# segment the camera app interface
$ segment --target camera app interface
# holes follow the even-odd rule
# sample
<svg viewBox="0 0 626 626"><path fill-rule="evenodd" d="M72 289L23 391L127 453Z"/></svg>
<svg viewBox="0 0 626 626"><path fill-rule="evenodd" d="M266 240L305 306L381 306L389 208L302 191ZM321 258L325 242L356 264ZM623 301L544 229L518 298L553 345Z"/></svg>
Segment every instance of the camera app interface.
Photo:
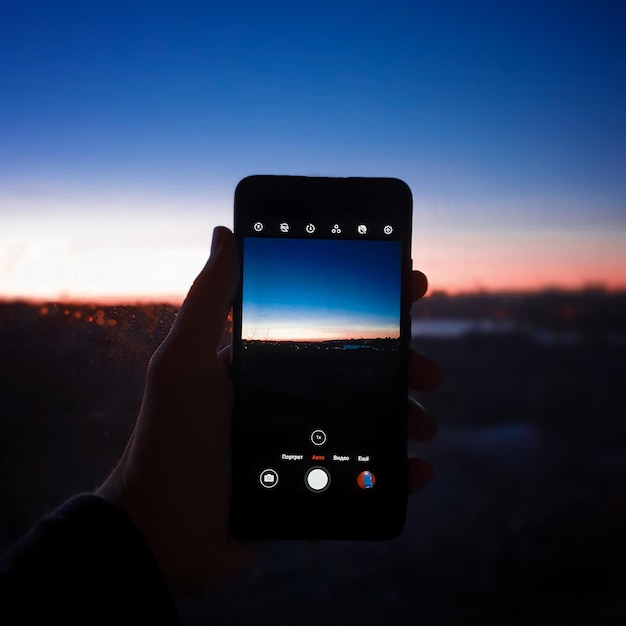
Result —
<svg viewBox="0 0 626 626"><path fill-rule="evenodd" d="M313 237L250 236L244 238L239 397L239 415L243 417L247 435L245 449L250 474L245 480L260 493L292 493L338 495L375 493L387 480L383 458L389 447L385 426L399 410L400 331L402 242L390 239L381 228L380 238L345 239Z"/></svg>

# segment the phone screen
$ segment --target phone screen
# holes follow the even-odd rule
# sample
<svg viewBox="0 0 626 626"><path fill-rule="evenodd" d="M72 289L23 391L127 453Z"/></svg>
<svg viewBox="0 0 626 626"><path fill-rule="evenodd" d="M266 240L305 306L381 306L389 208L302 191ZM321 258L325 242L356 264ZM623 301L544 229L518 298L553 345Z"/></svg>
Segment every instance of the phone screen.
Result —
<svg viewBox="0 0 626 626"><path fill-rule="evenodd" d="M241 262L240 299L235 318L234 362L236 387L233 436L233 502L246 536L307 537L362 537L388 534L390 524L396 526L406 504L405 433L406 407L406 352L403 332L406 272L406 216L366 206L341 210L327 199L324 205L293 211L288 205L264 209L262 204L247 207L237 230ZM385 506L396 521L377 522L372 516L382 514Z"/></svg>

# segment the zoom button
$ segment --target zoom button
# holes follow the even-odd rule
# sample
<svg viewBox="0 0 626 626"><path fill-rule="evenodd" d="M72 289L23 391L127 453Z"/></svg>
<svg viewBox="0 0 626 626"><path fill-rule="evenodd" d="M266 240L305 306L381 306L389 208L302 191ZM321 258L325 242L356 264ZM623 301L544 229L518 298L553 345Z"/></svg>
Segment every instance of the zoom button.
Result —
<svg viewBox="0 0 626 626"><path fill-rule="evenodd" d="M310 438L313 444L317 446L320 446L326 443L327 438L326 434L323 430L317 429L312 432Z"/></svg>

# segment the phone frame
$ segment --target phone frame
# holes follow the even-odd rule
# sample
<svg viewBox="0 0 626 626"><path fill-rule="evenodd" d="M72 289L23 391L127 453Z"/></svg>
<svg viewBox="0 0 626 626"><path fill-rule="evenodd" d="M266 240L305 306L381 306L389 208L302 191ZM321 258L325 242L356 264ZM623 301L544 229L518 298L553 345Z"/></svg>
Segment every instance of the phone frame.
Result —
<svg viewBox="0 0 626 626"><path fill-rule="evenodd" d="M232 367L235 395L231 434L232 486L229 528L232 535L241 540L286 539L343 539L368 540L389 539L398 535L404 527L408 492L406 458L406 415L408 348L410 339L412 196L407 184L396 178L339 178L259 175L245 178L238 184L235 193L234 230L240 256L240 281L233 308L233 338ZM331 222L353 222L351 231L342 234L340 239L357 240L364 238L354 228L354 223L364 221L372 232L380 233L389 220L397 225L393 235L370 237L373 242L390 238L401 243L398 372L393 407L384 439L388 449L386 462L393 480L386 483L382 492L369 500L336 496L322 498L322 494L276 497L277 488L270 493L252 491L246 476L246 422L239 409L239 392L242 363L242 308L244 272L243 259L245 238L268 236L254 230L254 215L262 215L264 223L278 224L288 214L292 231L301 233L294 238L306 239L304 229L310 221L328 228ZM310 504L314 510L308 513L297 512Z"/></svg>

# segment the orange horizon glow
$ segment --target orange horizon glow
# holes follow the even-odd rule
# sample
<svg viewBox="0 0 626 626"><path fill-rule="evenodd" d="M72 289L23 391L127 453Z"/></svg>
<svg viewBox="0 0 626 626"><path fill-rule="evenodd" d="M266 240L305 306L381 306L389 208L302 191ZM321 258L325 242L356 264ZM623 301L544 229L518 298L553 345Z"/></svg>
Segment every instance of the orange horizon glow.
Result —
<svg viewBox="0 0 626 626"><path fill-rule="evenodd" d="M208 258L213 224L223 222L219 214L202 215L202 220L185 222L183 232L171 215L155 217L149 228L138 216L113 218L76 217L60 219L45 218L36 230L34 221L22 223L16 215L6 219L0 234L0 301L24 301L37 304L49 302L70 302L78 304L123 305L169 304L177 307L181 305L190 286ZM626 231L601 227L585 232L511 229L488 231L478 224L473 231L427 226L414 232L412 253L415 268L427 274L430 293L445 293L451 296L482 293L538 293L551 290L572 291L599 289L612 293L626 291Z"/></svg>
<svg viewBox="0 0 626 626"><path fill-rule="evenodd" d="M398 339L399 335L397 331L393 334L383 334L376 332L371 332L363 334L353 333L346 334L345 332L339 331L333 333L329 333L324 336L315 336L311 337L306 335L296 336L290 334L283 337L269 337L261 339L256 339L248 337L243 337L244 340L252 342L255 341L267 343L296 342L319 343L327 341L356 340L393 339Z"/></svg>
<svg viewBox="0 0 626 626"><path fill-rule="evenodd" d="M575 286L554 284L548 284L533 288L526 286L518 288L509 287L495 288L478 287L474 289L431 288L422 298L427 299L433 297L468 297L485 295L490 296L528 296L552 293L575 294L589 292L601 292L610 295L626 294L626 283L612 286L596 282L589 282ZM0 295L0 305L22 304L30 306L64 306L89 308L104 307L134 307L171 306L179 309L186 297L181 295L173 295L169 297L157 297L133 298L106 296L97 299L93 298L67 297L58 299L41 297L8 297Z"/></svg>
<svg viewBox="0 0 626 626"><path fill-rule="evenodd" d="M592 288L615 292L626 290L626 234L619 230L612 232L601 231L595 232L516 231L470 232L463 234L447 230L425 238L417 237L413 244L414 266L427 274L430 291L444 291L451 295L471 293L537 293L554 290L569 291L583 291Z"/></svg>
<svg viewBox="0 0 626 626"><path fill-rule="evenodd" d="M599 262L595 266L564 261L556 262L550 266L543 266L538 262L530 267L517 264L495 263L490 266L479 266L478 273L475 267L457 270L455 279L446 278L443 274L447 271L434 268L432 272L425 271L429 281L429 292L445 292L451 295L486 293L539 293L547 291L583 291L591 289L599 289L609 292L617 292L626 290L626 254L621 268L616 260L614 265L603 264L598 268ZM475 278L477 273L481 279Z"/></svg>
<svg viewBox="0 0 626 626"><path fill-rule="evenodd" d="M59 299L40 297L8 297L0 295L0 305L5 304L24 304L30 306L56 306L61 307L65 306L91 308L98 307L131 307L170 306L177 308L181 306L185 298L184 296L161 297L129 298L124 297L106 296L96 299L92 297L87 298L73 297L59 298Z"/></svg>

